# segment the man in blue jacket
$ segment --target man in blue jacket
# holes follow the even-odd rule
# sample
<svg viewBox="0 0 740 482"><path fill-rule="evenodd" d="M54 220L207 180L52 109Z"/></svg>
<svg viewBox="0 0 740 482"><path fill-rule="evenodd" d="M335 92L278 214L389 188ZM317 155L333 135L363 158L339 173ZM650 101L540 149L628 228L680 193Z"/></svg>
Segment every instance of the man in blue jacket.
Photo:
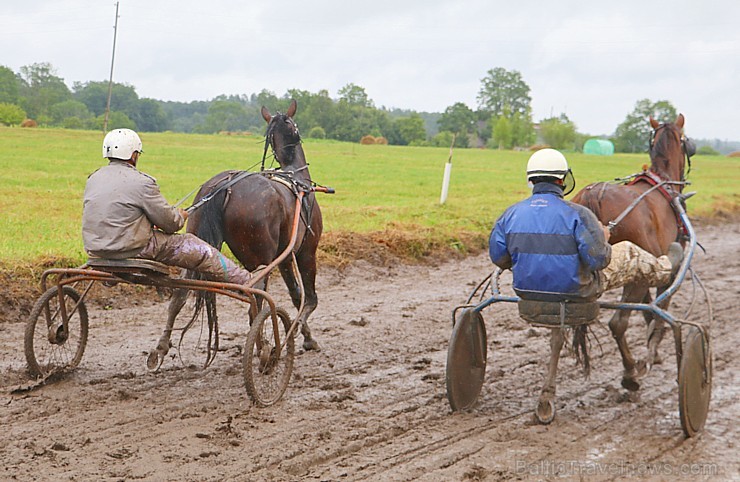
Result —
<svg viewBox="0 0 740 482"><path fill-rule="evenodd" d="M611 247L608 243L609 231L586 207L563 200L564 188L571 192L575 184L566 159L558 150L540 149L529 158L526 177L532 186L532 196L508 208L495 223L489 242L489 253L493 262L502 269L511 269L513 273L513 287L519 298L544 301L593 301L604 291L620 287L635 281L645 281L650 286L660 286L668 284L680 265L684 252L678 243L672 243L668 255L656 257L627 240Z"/></svg>

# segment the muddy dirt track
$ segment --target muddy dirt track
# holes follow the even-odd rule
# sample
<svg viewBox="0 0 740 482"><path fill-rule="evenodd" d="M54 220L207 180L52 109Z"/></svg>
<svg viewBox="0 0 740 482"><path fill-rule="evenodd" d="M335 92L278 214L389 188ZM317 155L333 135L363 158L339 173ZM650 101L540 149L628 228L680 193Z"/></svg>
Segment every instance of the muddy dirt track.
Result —
<svg viewBox="0 0 740 482"><path fill-rule="evenodd" d="M685 439L679 422L675 351L669 334L660 347L665 362L652 368L638 396L629 396L620 386L621 362L606 325L610 312L602 312L601 323L593 327L591 379L584 380L573 356L564 355L560 363L556 420L549 426L534 424L532 414L549 354L547 329L532 329L517 318L513 304L485 311L489 348L486 378L478 405L468 413L451 413L445 394L446 351L451 330L450 311L492 267L484 255L427 266L373 266L360 261L341 271L324 269L319 276L320 305L310 322L323 351L297 354L293 376L283 400L271 408L256 408L249 402L242 379L241 354L247 331L240 304L227 300L220 302L221 350L212 366L203 371L183 364L178 358L168 358L159 373L146 372L146 352L155 345L165 316L166 302L144 302L130 308L90 306L90 338L81 366L61 379L31 391L11 393L14 388L28 383L23 354L23 321L0 324L0 480L350 480L618 480L638 477L653 480L740 480L740 324L740 223L696 228L707 255L697 251L693 266L713 295L715 318L711 333L714 356L714 387L706 430L697 438ZM629 334L638 358L645 354L645 326L641 316L633 314ZM685 311L691 290L688 281L675 298L674 315ZM183 350L185 363L200 363L200 355ZM281 283L274 279L270 291L283 294Z"/></svg>

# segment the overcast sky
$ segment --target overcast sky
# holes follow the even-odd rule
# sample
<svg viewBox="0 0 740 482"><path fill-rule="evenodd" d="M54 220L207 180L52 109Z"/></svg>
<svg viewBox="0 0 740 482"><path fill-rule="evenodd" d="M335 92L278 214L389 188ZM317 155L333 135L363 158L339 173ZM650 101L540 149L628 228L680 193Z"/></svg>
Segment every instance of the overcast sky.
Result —
<svg viewBox="0 0 740 482"><path fill-rule="evenodd" d="M251 94L267 89L281 97L291 87L315 93L325 88L333 99L348 82L362 86L376 105L439 113L457 101L477 109L477 95L488 70L498 67L519 71L531 90L534 121L565 112L581 133L611 134L640 99L669 100L686 118L685 132L691 137L740 141L740 0L620 0L604 1L488 0L278 0L257 2L241 0L121 0L113 81L133 85L140 97L178 101L209 100L220 94ZM48 61L71 88L74 81L109 80L115 16L115 0L4 0L0 9L0 63L17 72L21 66Z"/></svg>

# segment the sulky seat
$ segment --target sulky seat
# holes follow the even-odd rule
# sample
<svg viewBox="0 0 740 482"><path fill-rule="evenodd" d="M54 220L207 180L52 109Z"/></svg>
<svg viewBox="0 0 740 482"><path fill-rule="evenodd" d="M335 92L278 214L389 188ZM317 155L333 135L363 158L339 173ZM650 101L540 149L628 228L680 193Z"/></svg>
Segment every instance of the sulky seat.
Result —
<svg viewBox="0 0 740 482"><path fill-rule="evenodd" d="M130 282L138 284L159 284L158 282L170 277L173 273L173 268L165 264L155 261L137 258L115 259L91 257L87 261L87 266L92 269L106 272Z"/></svg>
<svg viewBox="0 0 740 482"><path fill-rule="evenodd" d="M534 325L549 327L568 326L574 326L590 324L598 319L600 306L597 302L552 301L539 301L520 299L518 302L518 306L520 317L526 321Z"/></svg>

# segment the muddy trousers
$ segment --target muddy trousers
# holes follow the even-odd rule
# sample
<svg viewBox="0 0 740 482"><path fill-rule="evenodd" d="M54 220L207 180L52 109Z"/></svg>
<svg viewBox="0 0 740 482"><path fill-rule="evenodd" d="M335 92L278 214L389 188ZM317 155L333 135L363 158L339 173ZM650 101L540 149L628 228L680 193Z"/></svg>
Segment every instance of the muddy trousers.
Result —
<svg viewBox="0 0 740 482"><path fill-rule="evenodd" d="M166 234L155 230L144 249L139 253L138 258L148 259L198 272L204 274L208 279L216 281L225 281L237 284L244 284L251 279L251 274L221 253L214 247L192 234Z"/></svg>
<svg viewBox="0 0 740 482"><path fill-rule="evenodd" d="M671 280L671 263L667 256L656 257L630 241L623 241L612 246L612 252L610 264L601 272L601 283L604 291L619 288L632 283L644 283L651 287L664 286L669 284Z"/></svg>

